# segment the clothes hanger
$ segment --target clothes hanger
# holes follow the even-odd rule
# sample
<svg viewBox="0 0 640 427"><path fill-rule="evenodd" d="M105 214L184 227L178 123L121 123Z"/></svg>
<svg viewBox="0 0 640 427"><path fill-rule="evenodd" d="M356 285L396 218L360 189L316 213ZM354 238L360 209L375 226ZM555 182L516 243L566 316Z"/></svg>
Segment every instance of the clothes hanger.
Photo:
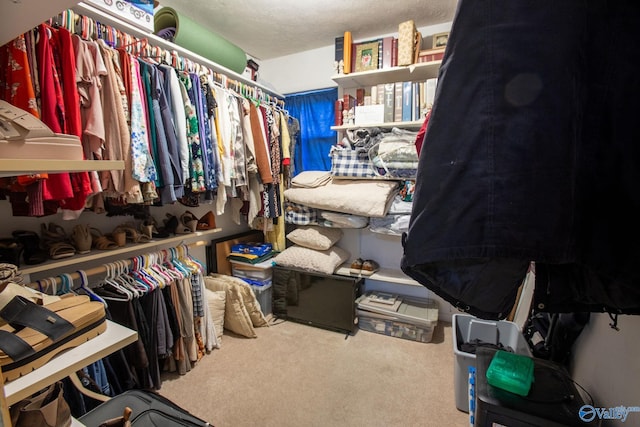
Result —
<svg viewBox="0 0 640 427"><path fill-rule="evenodd" d="M92 301L97 301L103 303L106 307L107 305L105 300L91 290L88 285L88 278L84 270L79 270L75 271L80 275L80 289L87 293Z"/></svg>

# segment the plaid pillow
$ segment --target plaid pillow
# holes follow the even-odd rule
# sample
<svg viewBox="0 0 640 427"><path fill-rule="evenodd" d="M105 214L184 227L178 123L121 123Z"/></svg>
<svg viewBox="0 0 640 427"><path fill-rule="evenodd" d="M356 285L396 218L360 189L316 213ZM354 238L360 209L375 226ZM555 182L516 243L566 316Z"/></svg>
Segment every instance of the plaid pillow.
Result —
<svg viewBox="0 0 640 427"><path fill-rule="evenodd" d="M331 149L330 156L332 161L331 174L334 176L365 178L375 177L376 175L373 169L367 150L361 149L343 149L345 150Z"/></svg>
<svg viewBox="0 0 640 427"><path fill-rule="evenodd" d="M290 224L303 225L317 224L317 210L313 208L303 205L287 201L285 203L285 222Z"/></svg>

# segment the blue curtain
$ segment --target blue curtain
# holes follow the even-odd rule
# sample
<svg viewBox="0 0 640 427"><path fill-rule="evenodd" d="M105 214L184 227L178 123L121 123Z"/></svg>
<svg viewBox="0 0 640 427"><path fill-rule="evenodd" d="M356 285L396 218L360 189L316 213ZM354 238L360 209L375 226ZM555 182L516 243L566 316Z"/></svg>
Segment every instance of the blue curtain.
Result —
<svg viewBox="0 0 640 427"><path fill-rule="evenodd" d="M285 105L291 116L297 118L300 124L300 140L293 157L295 174L307 170L319 170L328 171L332 168L329 156L330 147L335 144L337 140L336 132L329 129L334 123L334 105L338 95L337 88L324 89L290 94L285 96Z"/></svg>

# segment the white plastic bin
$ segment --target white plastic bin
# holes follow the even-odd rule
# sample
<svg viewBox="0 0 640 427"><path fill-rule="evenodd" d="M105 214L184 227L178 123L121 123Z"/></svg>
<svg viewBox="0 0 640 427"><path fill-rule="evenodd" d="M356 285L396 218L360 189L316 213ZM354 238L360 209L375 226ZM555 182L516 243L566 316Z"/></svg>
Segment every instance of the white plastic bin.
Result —
<svg viewBox="0 0 640 427"><path fill-rule="evenodd" d="M262 286L257 286L251 285L252 290L253 290L260 305L262 313L266 316L272 313L272 284L270 279L267 284Z"/></svg>
<svg viewBox="0 0 640 427"><path fill-rule="evenodd" d="M532 356L531 352L527 343L517 324L509 321L496 321L480 319L472 315L460 314L453 314L452 319L453 347L455 357L454 366L454 385L456 406L458 410L468 412L469 408L468 385L468 368L475 365L476 354L460 350L459 345L477 340L493 344L500 345L506 349L510 349L517 354Z"/></svg>

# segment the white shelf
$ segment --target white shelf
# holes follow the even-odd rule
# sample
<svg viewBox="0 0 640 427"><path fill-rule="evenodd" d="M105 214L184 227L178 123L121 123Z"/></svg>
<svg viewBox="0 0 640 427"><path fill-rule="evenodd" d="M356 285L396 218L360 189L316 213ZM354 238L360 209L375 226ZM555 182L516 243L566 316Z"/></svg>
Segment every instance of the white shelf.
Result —
<svg viewBox="0 0 640 427"><path fill-rule="evenodd" d="M183 243L188 243L200 240L215 233L218 233L223 229L217 228L212 230L197 231L192 233L177 235L168 238L151 240L144 243L134 243L128 244L123 247L111 250L103 250L93 249L89 254L77 255L64 259L48 261L44 263L19 269L23 275L36 273L53 269L70 266L87 262L103 259L109 257L134 253L139 254L149 252Z"/></svg>
<svg viewBox="0 0 640 427"><path fill-rule="evenodd" d="M64 378L90 364L116 351L137 340L137 332L113 322L107 320L107 328L105 332L77 347L71 349L56 356L45 365L17 379L4 384L6 400L9 406L29 396L55 382Z"/></svg>
<svg viewBox="0 0 640 427"><path fill-rule="evenodd" d="M385 68L377 70L335 75L330 78L344 89L373 86L378 84L405 81L414 81L437 77L441 61L428 62L413 64L408 66Z"/></svg>
<svg viewBox="0 0 640 427"><path fill-rule="evenodd" d="M4 177L22 175L27 175L37 173L54 173L111 170L124 170L124 161L120 160L57 160L35 159L0 159L0 177Z"/></svg>
<svg viewBox="0 0 640 427"><path fill-rule="evenodd" d="M396 122L376 123L355 125L351 125L331 126L331 130L339 131L344 130L356 129L377 127L380 128L392 128L394 127L408 129L419 129L422 125L425 119L420 119L422 120L403 122Z"/></svg>
<svg viewBox="0 0 640 427"><path fill-rule="evenodd" d="M363 275L355 275L350 273L350 265L342 265L335 272L335 274L351 277L361 277L365 279L392 283L413 286L422 286L422 285L402 272L401 270L382 268L376 272L369 276Z"/></svg>

